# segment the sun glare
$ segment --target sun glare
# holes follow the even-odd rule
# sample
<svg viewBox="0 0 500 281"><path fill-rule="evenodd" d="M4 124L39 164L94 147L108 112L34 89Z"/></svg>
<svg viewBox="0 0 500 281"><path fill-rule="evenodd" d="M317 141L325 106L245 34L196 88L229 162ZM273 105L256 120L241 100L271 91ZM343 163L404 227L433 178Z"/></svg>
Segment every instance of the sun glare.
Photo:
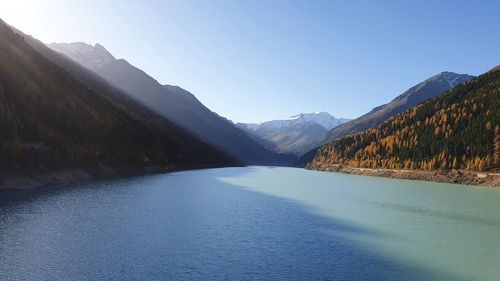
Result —
<svg viewBox="0 0 500 281"><path fill-rule="evenodd" d="M0 18L9 24L18 28L22 30L27 30L32 31L37 30L37 26L38 18L42 16L51 16L46 12L47 7L46 5L50 6L50 4L44 1L43 6L41 1L32 1L0 0Z"/></svg>

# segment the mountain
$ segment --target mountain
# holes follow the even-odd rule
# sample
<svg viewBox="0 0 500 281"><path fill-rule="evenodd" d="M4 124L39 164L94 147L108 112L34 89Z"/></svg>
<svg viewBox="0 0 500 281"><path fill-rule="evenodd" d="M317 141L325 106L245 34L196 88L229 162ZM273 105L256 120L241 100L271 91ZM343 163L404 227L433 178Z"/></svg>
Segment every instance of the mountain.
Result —
<svg viewBox="0 0 500 281"><path fill-rule="evenodd" d="M329 130L350 120L342 118L337 119L326 112L315 112L315 113L295 115L285 120L274 120L265 122L260 124L250 123L239 123L235 125L244 130L251 136L256 139L261 139L261 144L269 148L279 152L290 153L300 155L310 150L318 140L325 136Z"/></svg>
<svg viewBox="0 0 500 281"><path fill-rule="evenodd" d="M352 167L401 169L423 169L427 170L444 169L460 169L481 171L500 168L500 70L494 70L482 75L475 79L451 89L439 96L418 105L409 110L392 117L381 125L334 141L320 148L308 166L315 169L321 169L333 164L343 164Z"/></svg>
<svg viewBox="0 0 500 281"><path fill-rule="evenodd" d="M494 72L500 70L500 65L499 65L495 67L490 70L489 72Z"/></svg>
<svg viewBox="0 0 500 281"><path fill-rule="evenodd" d="M341 138L350 134L356 133L379 125L391 117L407 110L424 101L440 95L447 90L456 86L464 83L474 78L474 76L463 74L459 74L451 72L442 72L412 87L399 96L394 99L389 103L376 107L366 114L332 129L318 145L337 139Z"/></svg>
<svg viewBox="0 0 500 281"><path fill-rule="evenodd" d="M93 167L103 164L118 167L143 168L159 165L179 168L224 166L238 164L232 158L194 137L169 121L129 98L118 90L97 78L93 80L93 76L81 67L66 60L46 47L40 42L13 29L0 19L0 132L0 168L5 169L27 169L81 167ZM47 57L32 46L37 46L52 58ZM70 71L60 67L58 63L67 67Z"/></svg>
<svg viewBox="0 0 500 281"><path fill-rule="evenodd" d="M98 68L116 60L113 55L106 50L102 45L98 44L94 46L81 42L71 43L49 44L49 47L57 51L61 50L65 50L65 54L79 63L91 69Z"/></svg>
<svg viewBox="0 0 500 281"><path fill-rule="evenodd" d="M133 98L205 141L246 164L291 164L296 158L292 156L279 154L266 149L233 124L233 123L211 111L200 102L191 93L177 86L162 85L143 71L135 67L123 59L115 59L105 48L98 44L94 46L83 43L51 43L49 47L65 55L98 74Z"/></svg>
<svg viewBox="0 0 500 281"><path fill-rule="evenodd" d="M273 130L284 128L287 128L299 125L317 124L327 130L329 130L345 122L349 121L349 119L340 118L338 119L326 112L317 112L313 113L305 114L303 113L292 116L288 119L284 120L275 120L264 122L259 124L253 123L238 123L238 126L245 128L247 130L257 131L258 129Z"/></svg>

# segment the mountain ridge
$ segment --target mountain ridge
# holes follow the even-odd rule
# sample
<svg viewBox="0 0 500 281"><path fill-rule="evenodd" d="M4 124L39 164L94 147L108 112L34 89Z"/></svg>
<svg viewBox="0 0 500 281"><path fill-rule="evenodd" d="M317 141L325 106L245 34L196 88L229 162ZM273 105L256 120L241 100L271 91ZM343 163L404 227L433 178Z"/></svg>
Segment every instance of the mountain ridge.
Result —
<svg viewBox="0 0 500 281"><path fill-rule="evenodd" d="M215 167L238 164L233 159L209 145L197 139L171 122L131 100L125 95L98 79L91 83L94 76L56 54L40 42L0 21L0 126L2 133L0 137L0 166L6 169L43 169L77 167L98 167L103 164L115 167L131 167L142 169L156 165L174 168Z"/></svg>
<svg viewBox="0 0 500 281"><path fill-rule="evenodd" d="M123 59L115 59L100 65L92 64L94 51L88 51L90 45L84 48L79 48L76 54L73 49L68 50L68 46L74 43L51 43L49 47L72 58L77 61L89 64L82 64L125 92L131 97L189 131L198 137L232 156L245 164L278 164L290 165L295 161L293 156L278 154L267 149L250 137L231 122L208 109L189 92L179 87L163 85L142 70L132 65Z"/></svg>
<svg viewBox="0 0 500 281"><path fill-rule="evenodd" d="M342 166L357 168L404 170L426 170L430 171L443 170L461 170L481 172L500 169L500 69L488 72L468 82L447 90L444 94L423 102L406 111L393 116L380 125L376 127L332 141L318 149L307 167L320 170L343 170ZM452 175L460 177L459 172Z"/></svg>
<svg viewBox="0 0 500 281"><path fill-rule="evenodd" d="M445 71L431 77L416 85L410 88L403 93L387 103L376 107L367 113L346 123L342 124L328 132L325 138L319 141L315 146L320 146L330 141L341 138L350 134L356 133L379 125L389 118L395 115L411 108L421 102L440 95L445 91L456 86L464 83L474 78L474 76L466 74L459 74L447 71Z"/></svg>
<svg viewBox="0 0 500 281"><path fill-rule="evenodd" d="M266 121L259 124L255 123L238 123L235 125L244 130L254 138L260 138L268 148L287 153L293 153L299 156L312 148L314 144L326 134L329 130L349 120L342 118L336 118L326 112L315 112L313 113L302 113L292 116L287 119Z"/></svg>

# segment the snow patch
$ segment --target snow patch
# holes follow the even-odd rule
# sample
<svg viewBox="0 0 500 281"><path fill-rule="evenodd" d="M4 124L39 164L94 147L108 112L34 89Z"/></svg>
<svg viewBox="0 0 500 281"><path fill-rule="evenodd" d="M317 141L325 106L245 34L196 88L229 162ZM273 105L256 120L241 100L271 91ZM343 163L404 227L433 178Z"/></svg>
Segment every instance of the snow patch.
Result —
<svg viewBox="0 0 500 281"><path fill-rule="evenodd" d="M287 128L295 126L305 125L312 124L316 124L321 126L327 130L330 130L339 125L350 120L348 119L340 118L336 118L326 112L316 112L312 113L303 113L289 117L288 119L282 120L275 120L264 122L259 124L253 123L239 123L243 126L249 130L255 131L259 129L271 130L275 130Z"/></svg>

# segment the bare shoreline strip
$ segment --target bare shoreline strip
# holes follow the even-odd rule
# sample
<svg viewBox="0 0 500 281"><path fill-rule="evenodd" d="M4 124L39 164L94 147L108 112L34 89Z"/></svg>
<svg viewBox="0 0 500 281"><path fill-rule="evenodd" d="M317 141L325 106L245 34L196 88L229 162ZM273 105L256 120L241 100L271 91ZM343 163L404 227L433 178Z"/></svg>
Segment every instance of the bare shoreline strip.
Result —
<svg viewBox="0 0 500 281"><path fill-rule="evenodd" d="M429 181L443 183L449 183L471 185L479 186L500 187L500 172L485 172L481 173L461 170L434 170L430 171L426 170L402 170L384 169L362 168L356 168L339 164L327 164L315 162L307 164L306 169L331 172L337 172L349 174L373 176L401 179Z"/></svg>
<svg viewBox="0 0 500 281"><path fill-rule="evenodd" d="M60 169L32 170L17 170L13 169L8 171L0 171L0 193L5 192L32 190L49 186L56 186L64 184L83 182L92 180L124 178L152 174L166 173L187 170L210 168L227 167L225 166L206 165L190 166L176 166L172 165L168 166L127 167L114 167L101 164L93 167L76 167Z"/></svg>

